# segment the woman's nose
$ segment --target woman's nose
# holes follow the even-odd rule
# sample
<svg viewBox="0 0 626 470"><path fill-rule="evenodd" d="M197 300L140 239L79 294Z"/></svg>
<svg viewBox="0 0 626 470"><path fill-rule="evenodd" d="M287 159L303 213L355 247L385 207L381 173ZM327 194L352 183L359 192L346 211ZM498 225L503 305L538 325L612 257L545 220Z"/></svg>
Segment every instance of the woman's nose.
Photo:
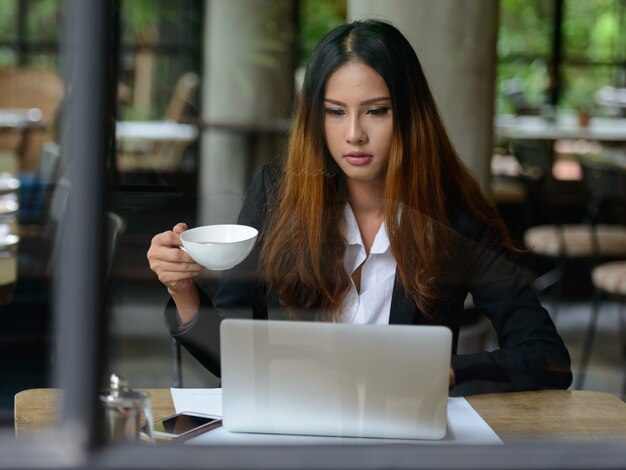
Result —
<svg viewBox="0 0 626 470"><path fill-rule="evenodd" d="M349 127L347 131L347 141L352 144L361 144L366 143L367 135L365 130L360 121L359 117L356 116L350 119Z"/></svg>

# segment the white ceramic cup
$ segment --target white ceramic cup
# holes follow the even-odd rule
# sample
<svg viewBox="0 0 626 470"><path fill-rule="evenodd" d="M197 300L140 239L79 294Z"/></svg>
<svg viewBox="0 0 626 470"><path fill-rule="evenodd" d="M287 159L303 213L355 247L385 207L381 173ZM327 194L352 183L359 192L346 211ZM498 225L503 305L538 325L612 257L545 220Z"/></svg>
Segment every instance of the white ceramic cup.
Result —
<svg viewBox="0 0 626 470"><path fill-rule="evenodd" d="M180 235L184 250L199 264L210 270L224 270L232 268L244 260L248 255L254 246L258 233L257 229L245 225L227 224L215 225L202 226L187 230Z"/></svg>

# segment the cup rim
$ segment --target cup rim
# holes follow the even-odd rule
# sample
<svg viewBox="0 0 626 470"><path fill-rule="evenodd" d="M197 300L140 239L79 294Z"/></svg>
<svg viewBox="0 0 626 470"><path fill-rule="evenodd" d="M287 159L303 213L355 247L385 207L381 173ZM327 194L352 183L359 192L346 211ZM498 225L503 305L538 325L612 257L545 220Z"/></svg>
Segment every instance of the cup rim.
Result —
<svg viewBox="0 0 626 470"><path fill-rule="evenodd" d="M226 244L235 244L249 241L254 238L258 236L258 230L255 228L247 225L241 224L210 224L196 227L186 230L180 234L180 238L184 243L199 244L205 244L200 242L189 240L188 236L207 228L211 227L220 228L235 227L248 229L250 230L250 234L244 238L236 241L228 242L223 243Z"/></svg>

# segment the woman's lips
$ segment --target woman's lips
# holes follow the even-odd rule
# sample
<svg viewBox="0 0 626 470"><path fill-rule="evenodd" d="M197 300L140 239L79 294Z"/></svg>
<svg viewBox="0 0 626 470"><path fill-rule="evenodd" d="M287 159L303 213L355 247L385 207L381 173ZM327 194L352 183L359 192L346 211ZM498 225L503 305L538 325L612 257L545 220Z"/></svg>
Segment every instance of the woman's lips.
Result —
<svg viewBox="0 0 626 470"><path fill-rule="evenodd" d="M368 154L360 152L352 152L345 155L344 154L344 158L349 164L357 166L368 164L373 159L373 155Z"/></svg>

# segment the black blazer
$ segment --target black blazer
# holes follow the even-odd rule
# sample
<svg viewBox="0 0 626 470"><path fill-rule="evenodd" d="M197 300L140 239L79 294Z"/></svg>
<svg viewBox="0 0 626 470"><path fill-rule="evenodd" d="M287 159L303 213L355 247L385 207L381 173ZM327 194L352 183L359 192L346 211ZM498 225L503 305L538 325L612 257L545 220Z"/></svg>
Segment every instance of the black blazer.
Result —
<svg viewBox="0 0 626 470"><path fill-rule="evenodd" d="M547 312L541 305L520 268L512 262L502 246L497 243L495 233L460 209L451 209L449 214L452 227L441 227L442 235L452 241L449 254L442 254L440 286L444 294L429 316L425 316L407 296L397 276L393 291L389 323L394 324L427 324L435 322L449 327L453 333L452 367L455 374L456 386L450 393L457 394L550 388L566 388L571 384L570 357ZM285 318L276 298L256 274L260 248L258 242L249 257L236 268L224 272L213 300L200 288L201 311L192 324L181 330L175 306L170 299L165 316L171 334L210 371L220 377L219 340L219 323L223 317ZM496 331L500 349L465 355L456 355L459 327L463 321L465 300L468 293L472 294L474 305L485 313ZM280 170L266 165L256 173L238 218L238 223L253 226L263 233L263 223L267 221ZM313 312L303 312L303 319L313 320Z"/></svg>

